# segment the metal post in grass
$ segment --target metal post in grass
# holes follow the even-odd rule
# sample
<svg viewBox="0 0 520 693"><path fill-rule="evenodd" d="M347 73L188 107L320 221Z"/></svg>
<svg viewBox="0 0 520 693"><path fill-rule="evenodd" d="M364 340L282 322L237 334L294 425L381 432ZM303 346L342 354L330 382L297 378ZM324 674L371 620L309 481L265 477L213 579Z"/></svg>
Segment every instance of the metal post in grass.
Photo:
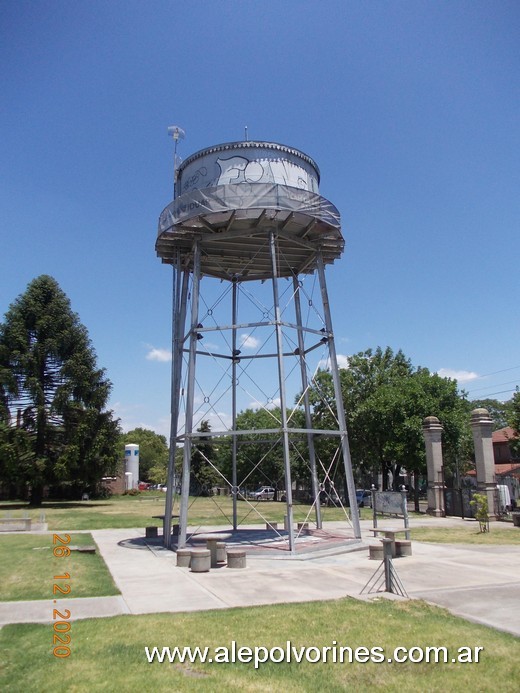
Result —
<svg viewBox="0 0 520 693"><path fill-rule="evenodd" d="M383 544L384 563L385 581L385 591L391 593L393 592L392 585L392 546L393 540L389 538L383 538L381 540Z"/></svg>
<svg viewBox="0 0 520 693"><path fill-rule="evenodd" d="M408 500L406 487L402 486L401 488L402 506L404 526L407 530L405 534L405 539L410 540L409 522L408 509Z"/></svg>

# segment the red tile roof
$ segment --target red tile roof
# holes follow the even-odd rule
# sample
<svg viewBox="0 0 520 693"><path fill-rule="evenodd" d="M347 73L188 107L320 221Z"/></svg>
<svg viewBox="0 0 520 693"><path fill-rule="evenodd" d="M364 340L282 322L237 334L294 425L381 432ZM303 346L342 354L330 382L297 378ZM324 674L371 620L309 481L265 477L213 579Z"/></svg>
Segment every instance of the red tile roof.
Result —
<svg viewBox="0 0 520 693"><path fill-rule="evenodd" d="M501 429L497 430L492 433L492 443L504 443L516 438L515 431L510 427L506 427Z"/></svg>
<svg viewBox="0 0 520 693"><path fill-rule="evenodd" d="M520 463L495 463L494 468L495 476L512 475L520 478ZM466 474L466 476L476 476L476 470L471 468Z"/></svg>
<svg viewBox="0 0 520 693"><path fill-rule="evenodd" d="M515 476L520 476L520 463L499 463L494 465L495 474L499 476L508 474L512 474Z"/></svg>

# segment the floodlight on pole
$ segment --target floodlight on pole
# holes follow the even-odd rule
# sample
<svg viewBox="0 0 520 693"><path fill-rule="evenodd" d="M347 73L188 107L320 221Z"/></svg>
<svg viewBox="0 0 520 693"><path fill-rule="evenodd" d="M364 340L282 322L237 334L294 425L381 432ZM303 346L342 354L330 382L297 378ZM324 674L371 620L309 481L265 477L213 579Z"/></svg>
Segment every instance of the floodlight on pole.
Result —
<svg viewBox="0 0 520 693"><path fill-rule="evenodd" d="M168 135L172 137L174 141L174 199L175 197L175 189L177 178L178 169L180 164L182 160L177 155L177 147L179 139L185 139L185 131L177 125L173 125L168 127Z"/></svg>

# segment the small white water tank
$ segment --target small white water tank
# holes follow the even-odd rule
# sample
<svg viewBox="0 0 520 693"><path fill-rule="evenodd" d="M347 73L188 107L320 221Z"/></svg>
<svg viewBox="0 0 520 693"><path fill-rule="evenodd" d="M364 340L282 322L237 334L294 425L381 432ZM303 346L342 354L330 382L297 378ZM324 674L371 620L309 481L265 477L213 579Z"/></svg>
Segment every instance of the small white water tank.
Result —
<svg viewBox="0 0 520 693"><path fill-rule="evenodd" d="M139 445L135 444L127 444L125 447L125 472L130 473L132 477L127 490L134 489L138 489L139 477Z"/></svg>

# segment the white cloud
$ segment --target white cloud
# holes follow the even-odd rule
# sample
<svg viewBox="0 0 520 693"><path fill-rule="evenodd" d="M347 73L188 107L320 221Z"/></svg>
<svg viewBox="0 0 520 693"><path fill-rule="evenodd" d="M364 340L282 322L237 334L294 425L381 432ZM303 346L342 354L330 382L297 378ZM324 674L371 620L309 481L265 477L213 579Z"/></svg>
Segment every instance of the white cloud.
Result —
<svg viewBox="0 0 520 693"><path fill-rule="evenodd" d="M113 410L115 417L120 419L120 425L123 432L127 432L138 428L142 428L155 431L156 433L164 435L169 439L170 425L170 416L161 417L153 422L148 419L143 418L143 405L139 404L133 404L129 405L118 401L110 403L110 408Z"/></svg>
<svg viewBox="0 0 520 693"><path fill-rule="evenodd" d="M265 409L269 410L274 409L280 407L281 402L279 397L276 397L269 402L261 402L258 400L254 400L249 403L248 408L256 411L261 409Z"/></svg>
<svg viewBox="0 0 520 693"><path fill-rule="evenodd" d="M349 366L349 357L346 355L341 354L337 354L337 357L338 367L341 368L347 369Z"/></svg>
<svg viewBox="0 0 520 693"><path fill-rule="evenodd" d="M349 365L349 356L342 354L337 354L337 358L338 368L348 369ZM328 370L330 370L330 360L328 357L325 359L321 359L318 364L318 368Z"/></svg>
<svg viewBox="0 0 520 693"><path fill-rule="evenodd" d="M241 334L240 337L239 348L252 349L257 349L260 344L260 340L249 334Z"/></svg>
<svg viewBox="0 0 520 693"><path fill-rule="evenodd" d="M457 370L442 368L437 371L437 373L440 377L454 379L452 380L457 380L458 383L466 383L474 380L480 377L477 373L469 371L461 370Z"/></svg>
<svg viewBox="0 0 520 693"><path fill-rule="evenodd" d="M194 422L194 431L199 427L202 420L208 420L212 431L230 430L232 427L232 418L230 414L222 411L217 412L209 411L202 416L199 416L196 422Z"/></svg>
<svg viewBox="0 0 520 693"><path fill-rule="evenodd" d="M170 351L166 349L156 348L150 345L147 345L148 351L146 358L148 360L162 362L167 362L171 361L172 356Z"/></svg>

